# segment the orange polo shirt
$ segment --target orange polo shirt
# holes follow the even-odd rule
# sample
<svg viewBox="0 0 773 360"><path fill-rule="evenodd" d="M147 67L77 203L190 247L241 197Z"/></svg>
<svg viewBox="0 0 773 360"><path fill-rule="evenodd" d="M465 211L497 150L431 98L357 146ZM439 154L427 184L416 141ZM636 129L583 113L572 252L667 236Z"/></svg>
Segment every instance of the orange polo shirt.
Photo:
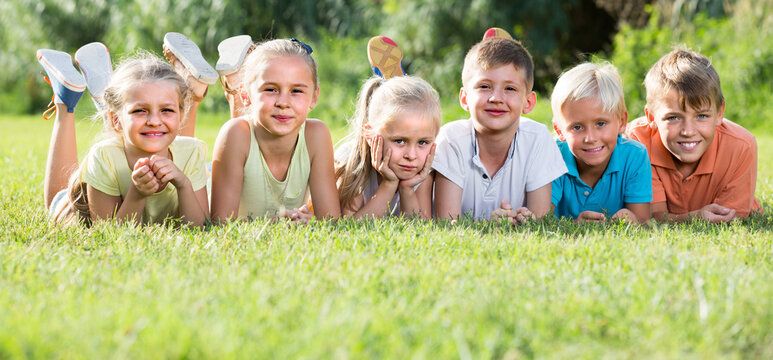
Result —
<svg viewBox="0 0 773 360"><path fill-rule="evenodd" d="M677 169L672 155L662 143L658 130L654 123L650 124L644 116L629 123L626 130L629 138L637 140L645 145L650 156L652 171L653 203L666 202L669 214L682 214L699 209L713 202L736 211L737 216L746 217L752 210L761 211L760 204L754 195L756 186L757 166L757 145L754 136L741 126L726 119L717 127L714 139L700 160L694 173L685 178Z"/></svg>

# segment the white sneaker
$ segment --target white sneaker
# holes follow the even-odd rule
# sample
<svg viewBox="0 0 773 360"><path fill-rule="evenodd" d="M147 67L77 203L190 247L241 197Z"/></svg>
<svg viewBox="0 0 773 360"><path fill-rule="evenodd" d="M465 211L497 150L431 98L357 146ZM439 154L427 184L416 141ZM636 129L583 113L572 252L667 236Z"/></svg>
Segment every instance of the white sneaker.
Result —
<svg viewBox="0 0 773 360"><path fill-rule="evenodd" d="M59 51L47 49L38 49L36 55L37 59L46 71L48 80L53 89L54 95L53 103L61 103L66 105L68 113L73 113L76 105L86 88L86 82L83 76L73 65L71 56L69 54ZM50 113L52 117L55 111L55 107L49 109L44 113L44 117Z"/></svg>
<svg viewBox="0 0 773 360"><path fill-rule="evenodd" d="M218 46L219 59L216 64L216 71L222 76L230 75L238 71L241 67L249 51L253 46L252 38L248 35L239 35L222 40Z"/></svg>
<svg viewBox="0 0 773 360"><path fill-rule="evenodd" d="M87 83L87 86L94 103L99 110L103 110L102 99L106 88L112 75L112 67L110 55L106 46L99 42L94 42L83 46L76 51L75 56L75 61L83 74Z"/></svg>
<svg viewBox="0 0 773 360"><path fill-rule="evenodd" d="M175 60L179 60L195 79L210 85L215 83L218 78L218 73L205 61L199 48L194 42L184 35L176 32L169 32L164 37L163 47L165 56L173 65Z"/></svg>

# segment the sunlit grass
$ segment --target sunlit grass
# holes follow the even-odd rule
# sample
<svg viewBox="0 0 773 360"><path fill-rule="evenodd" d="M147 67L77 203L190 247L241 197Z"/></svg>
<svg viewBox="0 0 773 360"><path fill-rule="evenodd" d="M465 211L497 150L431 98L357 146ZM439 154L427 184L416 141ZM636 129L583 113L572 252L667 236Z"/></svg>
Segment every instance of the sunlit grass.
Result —
<svg viewBox="0 0 773 360"><path fill-rule="evenodd" d="M0 117L0 159L3 165L0 191L0 358L593 358L769 358L773 357L773 217L768 214L728 225L688 224L641 227L618 223L578 226L551 218L514 228L506 224L464 221L454 225L405 219L366 221L314 222L306 226L290 226L259 221L198 229L159 226L138 227L104 223L91 228L55 226L46 220L42 202L43 168L52 124L37 117ZM771 137L761 134L758 197L770 205L773 160L763 155L771 152ZM197 133L211 148L223 116L205 114L198 120ZM78 121L79 148L83 155L100 127L87 121ZM332 126L336 139L344 132Z"/></svg>

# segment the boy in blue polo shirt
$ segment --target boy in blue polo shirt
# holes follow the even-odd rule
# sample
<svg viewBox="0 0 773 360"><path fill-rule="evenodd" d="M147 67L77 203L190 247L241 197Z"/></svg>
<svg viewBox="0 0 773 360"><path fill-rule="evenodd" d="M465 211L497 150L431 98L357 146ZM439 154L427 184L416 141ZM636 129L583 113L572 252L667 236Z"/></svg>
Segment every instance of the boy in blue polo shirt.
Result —
<svg viewBox="0 0 773 360"><path fill-rule="evenodd" d="M623 96L621 80L614 66L606 64L583 63L563 74L559 79L552 94L553 126L558 138L557 143L569 171L552 182L552 202L557 216L571 217L577 221L603 221L609 218L641 223L650 219L650 203L652 199L651 168L646 148L638 142L625 139L620 135L625 131L628 118Z"/></svg>

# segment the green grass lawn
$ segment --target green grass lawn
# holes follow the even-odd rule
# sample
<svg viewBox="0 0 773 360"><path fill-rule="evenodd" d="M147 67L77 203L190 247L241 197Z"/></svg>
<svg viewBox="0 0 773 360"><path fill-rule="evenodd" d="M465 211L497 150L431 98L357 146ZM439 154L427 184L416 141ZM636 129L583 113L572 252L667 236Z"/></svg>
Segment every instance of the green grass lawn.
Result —
<svg viewBox="0 0 773 360"><path fill-rule="evenodd" d="M473 358L773 358L773 218L771 213L728 225L712 226L701 223L645 228L623 224L581 225L550 219L515 228L505 224L464 222L454 225L402 220L315 222L307 226L289 226L258 221L199 230L100 224L92 228L56 226L47 221L42 200L43 173L51 125L37 116L17 118L0 117L0 159L3 165L0 187L0 358ZM758 135L760 158L757 194L769 211L772 200L773 136ZM212 147L223 117L202 115L196 133ZM93 142L89 139L100 127L82 120L77 124L82 154ZM334 128L335 139L345 132Z"/></svg>

